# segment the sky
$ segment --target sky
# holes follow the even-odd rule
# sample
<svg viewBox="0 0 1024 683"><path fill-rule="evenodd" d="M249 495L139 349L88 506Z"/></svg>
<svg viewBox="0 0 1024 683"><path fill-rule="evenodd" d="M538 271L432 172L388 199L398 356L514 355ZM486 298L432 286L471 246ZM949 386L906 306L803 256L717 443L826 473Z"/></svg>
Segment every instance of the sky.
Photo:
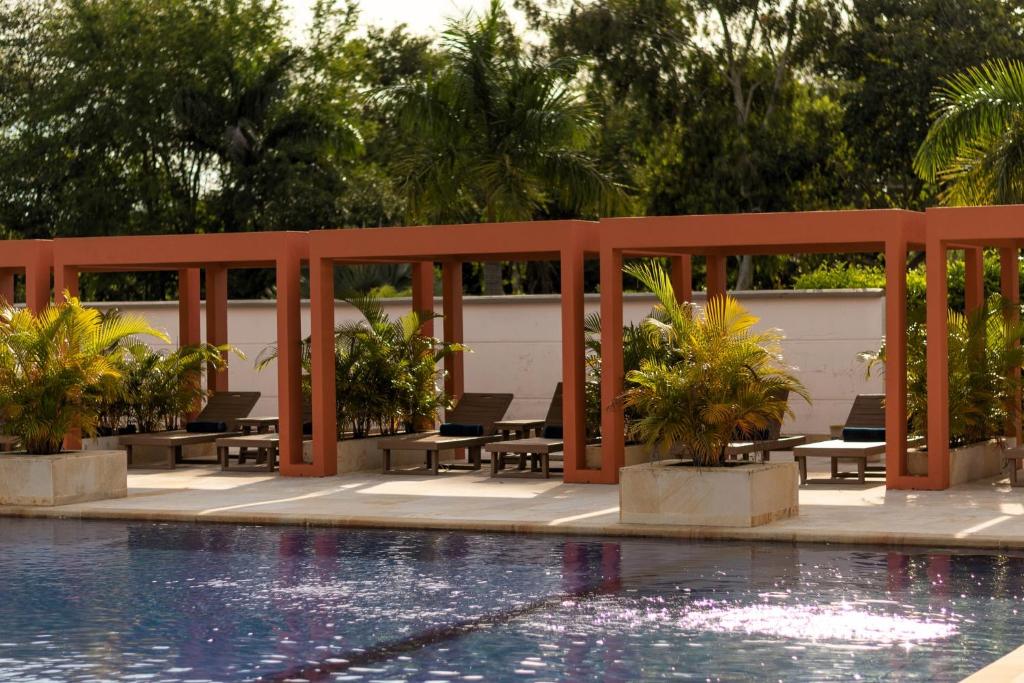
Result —
<svg viewBox="0 0 1024 683"><path fill-rule="evenodd" d="M424 34L434 34L443 29L447 18L464 16L469 11L479 12L486 9L490 0L362 0L360 3L362 24L374 24L389 28L405 22L413 33ZM300 30L308 24L311 14L312 0L285 0L291 10L294 27ZM510 7L509 1L505 6Z"/></svg>

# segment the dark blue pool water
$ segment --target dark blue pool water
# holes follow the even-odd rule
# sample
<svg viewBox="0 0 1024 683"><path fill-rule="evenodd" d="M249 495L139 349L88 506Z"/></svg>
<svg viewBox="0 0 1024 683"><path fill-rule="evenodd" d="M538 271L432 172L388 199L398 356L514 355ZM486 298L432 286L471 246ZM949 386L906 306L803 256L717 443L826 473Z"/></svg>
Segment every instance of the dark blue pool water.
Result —
<svg viewBox="0 0 1024 683"><path fill-rule="evenodd" d="M900 552L885 549L436 533L0 519L0 680L151 680L155 681L314 680L749 680L957 680L1024 643L1024 557L976 553Z"/></svg>

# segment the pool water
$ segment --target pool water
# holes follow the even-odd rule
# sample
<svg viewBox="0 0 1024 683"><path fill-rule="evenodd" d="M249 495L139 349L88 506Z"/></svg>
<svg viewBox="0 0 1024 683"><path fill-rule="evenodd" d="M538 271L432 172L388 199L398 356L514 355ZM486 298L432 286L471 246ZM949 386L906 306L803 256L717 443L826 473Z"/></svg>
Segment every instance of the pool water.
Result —
<svg viewBox="0 0 1024 683"><path fill-rule="evenodd" d="M745 543L702 543L662 540L47 520L0 519L0 681L79 681L110 680L162 681L311 680L391 681L464 680L692 680L755 681L894 680L956 681L1024 642L1024 556L981 553Z"/></svg>

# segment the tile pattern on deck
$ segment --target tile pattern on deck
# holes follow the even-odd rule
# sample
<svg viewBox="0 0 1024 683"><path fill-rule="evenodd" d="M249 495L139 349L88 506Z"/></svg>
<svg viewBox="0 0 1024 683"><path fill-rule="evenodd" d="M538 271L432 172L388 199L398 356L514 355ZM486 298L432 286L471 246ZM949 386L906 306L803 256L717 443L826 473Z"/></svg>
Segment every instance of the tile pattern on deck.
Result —
<svg viewBox="0 0 1024 683"><path fill-rule="evenodd" d="M419 528L721 539L957 546L1024 549L1024 489L1011 489L1005 481L974 483L941 492L887 491L882 485L803 488L800 492L800 516L753 529L646 526L619 523L617 486L564 484L557 479L495 479L469 472L448 473L437 477L395 477L365 473L318 479L284 478L263 473L237 472L223 473L213 467L185 467L171 471L133 471L129 476L129 497L49 508L0 507L0 515L76 517Z"/></svg>

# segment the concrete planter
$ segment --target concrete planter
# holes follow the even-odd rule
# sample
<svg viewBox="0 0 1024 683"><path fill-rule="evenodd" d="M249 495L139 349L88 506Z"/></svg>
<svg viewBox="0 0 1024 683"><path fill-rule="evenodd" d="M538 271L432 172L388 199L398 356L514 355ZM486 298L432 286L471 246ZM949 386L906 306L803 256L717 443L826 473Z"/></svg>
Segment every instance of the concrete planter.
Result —
<svg viewBox="0 0 1024 683"><path fill-rule="evenodd" d="M620 469L620 520L625 523L665 525L751 527L798 515L798 471L796 463L777 462L724 467L702 468L680 465L681 460L664 460L626 467Z"/></svg>
<svg viewBox="0 0 1024 683"><path fill-rule="evenodd" d="M392 436L385 437L376 436L359 439L345 439L337 442L337 473L341 474L353 472L380 472L382 465L382 454L377 444L383 438L396 438ZM391 452L392 466L401 467L409 467L424 464L424 451L395 451ZM451 451L444 453L445 458L451 456Z"/></svg>
<svg viewBox="0 0 1024 683"><path fill-rule="evenodd" d="M988 441L950 449L950 486L957 485L972 481L1000 476L1003 472L1003 453L1005 446L1000 440L994 439ZM927 475L928 471L927 451L909 451L908 456L908 473L917 476Z"/></svg>
<svg viewBox="0 0 1024 683"><path fill-rule="evenodd" d="M626 444L624 452L624 465L628 466L651 462L651 456L644 446L637 444ZM585 453L587 468L600 469L602 461L602 446L599 444L586 445Z"/></svg>
<svg viewBox="0 0 1024 683"><path fill-rule="evenodd" d="M127 497L127 461L125 452L117 450L93 450L48 455L0 454L0 505L51 506L122 497Z"/></svg>

